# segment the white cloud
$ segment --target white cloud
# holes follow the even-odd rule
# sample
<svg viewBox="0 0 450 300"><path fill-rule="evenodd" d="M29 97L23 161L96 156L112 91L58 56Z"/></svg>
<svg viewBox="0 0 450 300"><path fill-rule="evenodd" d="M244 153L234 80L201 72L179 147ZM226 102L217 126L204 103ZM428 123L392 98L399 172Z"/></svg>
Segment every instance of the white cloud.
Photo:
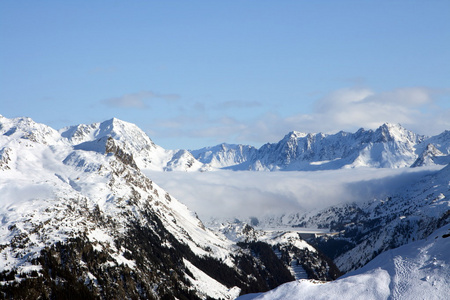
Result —
<svg viewBox="0 0 450 300"><path fill-rule="evenodd" d="M341 130L353 132L362 127L366 129L375 129L384 123L399 123L406 128L422 134L433 135L450 128L450 109L438 108L433 101L434 91L429 89L413 87L397 89L390 91L378 93L366 88L350 88L338 90L317 101L313 112L308 114L294 114L287 117L282 117L275 113L271 113L261 117L253 123L247 123L247 129L240 132L240 139L260 142L277 141L290 131L295 130L305 132L317 132L334 133Z"/></svg>
<svg viewBox="0 0 450 300"><path fill-rule="evenodd" d="M381 93L376 93L368 89L352 88L354 89L344 89L333 92L324 98L318 101L316 109L312 115L314 120L313 124L325 131L331 131L336 128L343 129L354 129L357 127L374 128L386 122L395 123L400 123L404 125L412 125L427 116L421 111L424 105L432 104L431 91L424 88L403 88Z"/></svg>
<svg viewBox="0 0 450 300"><path fill-rule="evenodd" d="M348 88L337 90L316 101L313 111L309 113L297 113L293 110L291 115L282 116L274 109L263 114L255 115L250 109L245 118L231 115L232 110L211 110L212 106L204 106L200 109L191 108L179 115L170 119L156 120L155 125L152 129L162 139L181 137L188 138L202 142L201 146L222 142L250 144L258 146L268 142L278 142L284 135L293 130L310 133L320 132L329 133L335 133L341 130L354 132L360 128L375 129L384 123L399 123L406 128L421 134L434 135L450 128L450 109L438 106L435 100L437 96L447 96L450 92L445 90L439 92L426 88L413 87L409 88L401 88L383 92L376 92L367 88ZM245 105L257 105L257 103L225 102L220 104L226 107ZM191 145L176 145L180 148L185 147L196 149ZM263 111L260 106L258 112Z"/></svg>
<svg viewBox="0 0 450 300"><path fill-rule="evenodd" d="M331 93L325 97L317 101L315 105L316 107L316 113L324 113L331 112L335 110L340 110L345 107L356 105L374 94L371 90L367 89L351 89L347 88L338 90Z"/></svg>
<svg viewBox="0 0 450 300"><path fill-rule="evenodd" d="M403 105L413 107L432 103L432 97L433 91L426 88L413 87L411 88L401 88L386 92L380 94L379 99L389 103L395 103L398 105Z"/></svg>
<svg viewBox="0 0 450 300"><path fill-rule="evenodd" d="M234 101L228 101L222 102L216 105L215 108L218 109L241 109L259 107L263 105L260 102L256 101L242 101L236 100Z"/></svg>
<svg viewBox="0 0 450 300"><path fill-rule="evenodd" d="M116 107L131 108L148 108L148 103L147 105L148 100L153 99L162 99L166 101L173 101L178 100L179 96L175 94L161 94L155 93L151 91L141 91L141 92L126 94L118 97L114 97L102 100L102 103L108 106Z"/></svg>

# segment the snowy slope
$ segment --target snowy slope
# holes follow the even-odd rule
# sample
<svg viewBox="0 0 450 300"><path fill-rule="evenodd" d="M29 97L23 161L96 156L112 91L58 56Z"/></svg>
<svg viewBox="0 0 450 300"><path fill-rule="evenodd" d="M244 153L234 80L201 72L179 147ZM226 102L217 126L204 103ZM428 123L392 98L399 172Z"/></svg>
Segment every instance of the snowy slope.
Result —
<svg viewBox="0 0 450 300"><path fill-rule="evenodd" d="M405 186L403 191L399 194L390 196L385 199L374 200L359 206L360 212L353 215L356 217L346 222L341 221L335 224L335 231L339 228L346 230L341 236L343 236L356 243L355 247L334 260L343 272L363 265L379 253L391 248L400 246L412 241L424 238L436 229L450 222L450 192L449 188L450 178L450 165L435 174L426 176L417 182L412 182L409 186Z"/></svg>
<svg viewBox="0 0 450 300"><path fill-rule="evenodd" d="M191 151L192 155L199 161L212 167L213 168L225 168L241 164L247 161L252 159L257 154L257 150L255 147L247 145L241 145L227 144L223 143L212 147L207 147L200 149Z"/></svg>
<svg viewBox="0 0 450 300"><path fill-rule="evenodd" d="M252 294L241 296L238 300L263 299L376 299L447 299L450 294L450 256L448 252L450 248L450 226L448 225L432 233L428 239L417 241L383 253L377 257L364 267L356 271L349 273L333 282L326 283L308 280L301 280L285 284L276 289L263 294Z"/></svg>

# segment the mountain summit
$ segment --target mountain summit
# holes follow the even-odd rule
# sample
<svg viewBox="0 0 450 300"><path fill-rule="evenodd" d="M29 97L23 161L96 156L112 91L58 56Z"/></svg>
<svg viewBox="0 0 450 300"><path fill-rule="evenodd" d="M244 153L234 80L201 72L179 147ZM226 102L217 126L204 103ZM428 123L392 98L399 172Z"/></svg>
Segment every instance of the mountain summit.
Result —
<svg viewBox="0 0 450 300"><path fill-rule="evenodd" d="M103 122L86 125L83 124L64 128L59 131L62 137L66 138L70 143L80 149L95 151L97 146L103 149L102 141L107 137L110 137L119 143L124 150L133 155L138 166L143 169L171 171L197 171L203 168L203 164L199 162L186 150L167 150L157 145L138 127L134 124L123 121L115 118Z"/></svg>

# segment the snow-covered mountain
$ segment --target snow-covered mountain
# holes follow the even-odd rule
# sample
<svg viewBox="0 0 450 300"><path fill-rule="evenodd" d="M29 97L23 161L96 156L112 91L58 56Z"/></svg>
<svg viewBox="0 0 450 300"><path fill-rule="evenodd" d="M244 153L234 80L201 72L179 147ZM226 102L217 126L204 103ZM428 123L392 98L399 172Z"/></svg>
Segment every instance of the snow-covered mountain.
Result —
<svg viewBox="0 0 450 300"><path fill-rule="evenodd" d="M242 164L257 157L258 152L256 148L252 146L247 145L243 145L227 144L223 143L212 147L207 147L200 149L191 151L192 155L199 161L212 167L218 169L230 167Z"/></svg>
<svg viewBox="0 0 450 300"><path fill-rule="evenodd" d="M313 280L300 280L284 284L276 289L262 294L250 294L239 297L238 300L250 300L319 299L437 299L447 299L450 294L450 256L448 252L450 248L450 226L448 225L432 233L429 238L411 243L402 247L384 252L361 269L351 272L335 281L326 283Z"/></svg>
<svg viewBox="0 0 450 300"><path fill-rule="evenodd" d="M139 168L143 169L171 171L195 171L204 170L205 166L194 158L191 153L185 150L167 150L157 145L139 128L134 124L114 118L103 122L86 125L83 124L64 128L59 131L62 137L67 139L70 144L74 145L77 149L93 151L104 149L104 145L106 138L110 137L117 141L126 152L132 154L135 161Z"/></svg>
<svg viewBox="0 0 450 300"><path fill-rule="evenodd" d="M412 165L420 165L414 162L426 152L426 145L431 144L445 156L450 158L450 142L449 133L445 132L437 136L429 138L419 135L407 130L399 125L385 124L374 130L367 130L361 129L354 133L340 132L334 134L290 132L279 143L268 143L257 149L250 146L224 144L192 151L194 157L203 163L210 164L214 167L226 168L234 170L292 170L326 170L361 167L392 168L408 167ZM444 164L447 158L443 159L426 160L425 164Z"/></svg>
<svg viewBox="0 0 450 300"><path fill-rule="evenodd" d="M157 298L166 295L197 297L204 295L215 297L234 297L240 290L221 280L213 279L201 264L210 264L239 276L234 269L239 255L228 240L221 239L204 227L194 214L140 172L133 159L121 146L125 144L110 137L99 137L95 142L96 147L73 147L50 128L27 119L2 119L0 135L2 169L0 184L0 213L2 221L0 237L0 265L3 292L16 298L32 298L36 295L57 297L67 293L98 295L104 298ZM201 288L201 279L207 279L215 286L214 290Z"/></svg>
<svg viewBox="0 0 450 300"><path fill-rule="evenodd" d="M441 151L437 149L435 145L430 143L427 146L423 151L418 157L415 162L410 166L413 167L417 167L435 165L444 165L450 163L450 155L446 155L441 152Z"/></svg>
<svg viewBox="0 0 450 300"><path fill-rule="evenodd" d="M417 146L416 153L419 153L419 155L415 162L413 163L412 167L428 166L433 165L445 165L450 163L450 131L447 130L442 133L436 136L429 138L422 143Z"/></svg>

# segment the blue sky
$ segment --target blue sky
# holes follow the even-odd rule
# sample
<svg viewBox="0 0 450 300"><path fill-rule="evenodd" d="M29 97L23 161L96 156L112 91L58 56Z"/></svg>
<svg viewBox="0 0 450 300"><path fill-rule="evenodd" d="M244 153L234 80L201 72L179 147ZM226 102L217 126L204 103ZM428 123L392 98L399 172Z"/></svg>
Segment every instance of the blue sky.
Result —
<svg viewBox="0 0 450 300"><path fill-rule="evenodd" d="M0 1L0 114L8 118L26 116L57 129L71 125L98 122L114 117L137 124L158 144L168 149L185 148L193 149L222 142L259 145L280 140L288 131L320 132L354 131L361 127L374 128L385 122L397 123L423 134L436 134L450 127L450 1L175 1L7 1Z"/></svg>

